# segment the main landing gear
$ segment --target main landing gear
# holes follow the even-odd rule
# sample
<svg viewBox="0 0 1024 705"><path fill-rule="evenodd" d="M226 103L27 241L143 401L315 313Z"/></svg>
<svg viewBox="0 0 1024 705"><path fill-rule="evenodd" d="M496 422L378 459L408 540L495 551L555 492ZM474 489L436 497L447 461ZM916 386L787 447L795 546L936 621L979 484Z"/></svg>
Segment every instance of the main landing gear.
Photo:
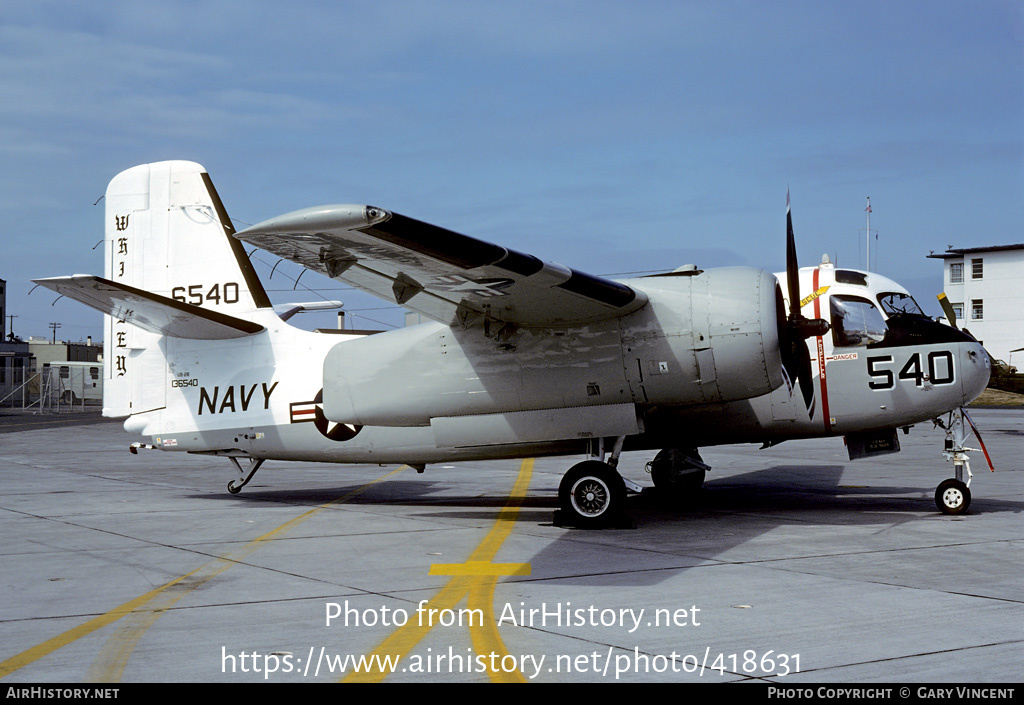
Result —
<svg viewBox="0 0 1024 705"><path fill-rule="evenodd" d="M555 525L569 525L581 528L632 528L632 524L625 515L624 506L627 491L640 493L643 488L621 476L617 470L618 461L625 437L616 437L609 459L605 460L604 438L592 440L588 449L589 458L572 467L563 477L559 487L559 508L555 516ZM709 466L704 464L696 448L669 448L659 452L647 467L657 490L675 500L692 498L700 492Z"/></svg>
<svg viewBox="0 0 1024 705"><path fill-rule="evenodd" d="M955 477L944 480L937 487L934 498L937 509L946 514L957 515L966 513L971 503L971 493L969 487L973 476L970 469L969 457L965 451L980 451L984 453L991 469L994 469L977 429L963 408L957 408L950 412L949 420L945 423L940 419L935 419L935 424L946 431L943 454L947 461L953 461ZM968 428L964 420L974 431L982 448L971 448L964 445L968 435ZM963 481L965 472L967 479Z"/></svg>
<svg viewBox="0 0 1024 705"><path fill-rule="evenodd" d="M627 489L638 492L642 489L636 484L624 479L617 470L617 466L625 436L616 437L609 459L605 460L604 438L592 440L588 449L589 459L575 465L564 475L559 487L559 509L555 514L554 524L559 525L569 525L581 528L632 528L632 524L625 515L625 501Z"/></svg>
<svg viewBox="0 0 1024 705"><path fill-rule="evenodd" d="M706 473L711 469L703 462L696 448L681 449L677 448L667 448L659 452L652 461L647 464L647 469L656 488L663 494L674 500L688 500L694 498L702 489Z"/></svg>

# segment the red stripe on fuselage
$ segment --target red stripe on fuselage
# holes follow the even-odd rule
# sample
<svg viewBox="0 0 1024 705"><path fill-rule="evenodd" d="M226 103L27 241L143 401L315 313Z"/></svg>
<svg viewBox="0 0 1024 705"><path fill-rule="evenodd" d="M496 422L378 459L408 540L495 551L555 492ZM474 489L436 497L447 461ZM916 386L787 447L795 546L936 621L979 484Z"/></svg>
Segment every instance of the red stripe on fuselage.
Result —
<svg viewBox="0 0 1024 705"><path fill-rule="evenodd" d="M817 348L817 361L818 365L822 411L825 431L831 433L831 423L828 400L827 387L826 368L822 336L817 336L816 344ZM813 275L812 290L817 291L819 287L819 278L820 268L814 268ZM821 297L814 298L814 318L821 318L820 305Z"/></svg>

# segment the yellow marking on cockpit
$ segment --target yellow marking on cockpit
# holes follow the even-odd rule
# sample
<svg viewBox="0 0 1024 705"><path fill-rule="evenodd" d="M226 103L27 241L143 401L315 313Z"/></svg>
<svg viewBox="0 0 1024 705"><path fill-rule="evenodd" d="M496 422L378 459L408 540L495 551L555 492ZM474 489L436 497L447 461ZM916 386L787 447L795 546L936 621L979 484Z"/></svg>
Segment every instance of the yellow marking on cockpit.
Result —
<svg viewBox="0 0 1024 705"><path fill-rule="evenodd" d="M304 513L253 540L234 553L221 557L63 633L45 641L0 663L0 679L82 638L125 617L131 616L131 620L113 634L97 656L89 670L87 680L94 682L117 682L121 677L129 657L144 633L162 614L180 599L240 562L270 539L292 528L326 508L343 502L363 492L373 485L407 468L403 466L329 502Z"/></svg>
<svg viewBox="0 0 1024 705"><path fill-rule="evenodd" d="M469 626L470 635L476 655L496 654L500 663L508 652L498 632L493 607L495 586L501 575L529 575L532 567L527 563L492 563L491 561L512 530L532 475L534 459L525 459L522 464L521 469L509 498L489 532L465 562L461 564L433 564L430 570L430 575L452 575L452 579L431 599L423 607L424 612L452 610L466 597L468 609L483 615L482 623ZM419 619L412 619L389 636L366 658L365 663L377 665L375 669L362 672L352 671L344 678L342 682L380 682L392 672L380 669L378 665L388 659L395 665L428 634L434 625L432 621L422 625ZM519 671L492 670L489 665L487 675L493 682L527 682ZM496 659L485 659L492 665Z"/></svg>
<svg viewBox="0 0 1024 705"><path fill-rule="evenodd" d="M802 308L816 299L825 293L830 287L828 285L821 287L800 301L800 308Z"/></svg>

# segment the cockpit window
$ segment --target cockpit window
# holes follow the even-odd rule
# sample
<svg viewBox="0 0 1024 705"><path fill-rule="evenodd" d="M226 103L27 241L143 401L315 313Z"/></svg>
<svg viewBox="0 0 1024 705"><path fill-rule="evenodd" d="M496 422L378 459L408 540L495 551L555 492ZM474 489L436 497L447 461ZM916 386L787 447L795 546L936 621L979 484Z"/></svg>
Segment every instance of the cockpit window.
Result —
<svg viewBox="0 0 1024 705"><path fill-rule="evenodd" d="M864 273L850 270L836 270L834 275L836 283L857 285L862 286L866 286L866 276Z"/></svg>
<svg viewBox="0 0 1024 705"><path fill-rule="evenodd" d="M835 295L831 297L831 309L833 344L838 347L863 346L882 341L887 331L886 324L879 310L867 299L850 296Z"/></svg>
<svg viewBox="0 0 1024 705"><path fill-rule="evenodd" d="M888 292L879 294L878 299L882 309L887 315L904 314L924 315L922 310L912 296L908 294L900 292Z"/></svg>

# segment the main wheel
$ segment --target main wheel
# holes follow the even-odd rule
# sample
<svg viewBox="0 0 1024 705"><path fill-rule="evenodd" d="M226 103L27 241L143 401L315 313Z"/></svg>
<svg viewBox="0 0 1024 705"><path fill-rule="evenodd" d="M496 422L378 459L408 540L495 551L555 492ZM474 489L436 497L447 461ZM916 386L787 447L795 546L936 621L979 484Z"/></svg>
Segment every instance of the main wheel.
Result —
<svg viewBox="0 0 1024 705"><path fill-rule="evenodd" d="M615 469L603 462L593 460L580 463L574 466L564 475L559 488L560 507L565 513L573 518L575 524L582 528L594 528L608 525L622 516L624 510L625 496L625 486L621 477Z"/></svg>
<svg viewBox="0 0 1024 705"><path fill-rule="evenodd" d="M945 514L956 515L965 513L971 504L971 492L964 482L951 478L939 483L935 493L935 502L938 509Z"/></svg>
<svg viewBox="0 0 1024 705"><path fill-rule="evenodd" d="M235 481L234 480L227 482L227 488L230 494L237 494L241 491L241 487L235 485Z"/></svg>
<svg viewBox="0 0 1024 705"><path fill-rule="evenodd" d="M656 488L668 496L678 499L689 499L702 489L706 474L705 470L690 463L687 458L691 457L703 463L696 449L685 451L678 449L664 449L658 453L650 464L650 472L652 481Z"/></svg>

